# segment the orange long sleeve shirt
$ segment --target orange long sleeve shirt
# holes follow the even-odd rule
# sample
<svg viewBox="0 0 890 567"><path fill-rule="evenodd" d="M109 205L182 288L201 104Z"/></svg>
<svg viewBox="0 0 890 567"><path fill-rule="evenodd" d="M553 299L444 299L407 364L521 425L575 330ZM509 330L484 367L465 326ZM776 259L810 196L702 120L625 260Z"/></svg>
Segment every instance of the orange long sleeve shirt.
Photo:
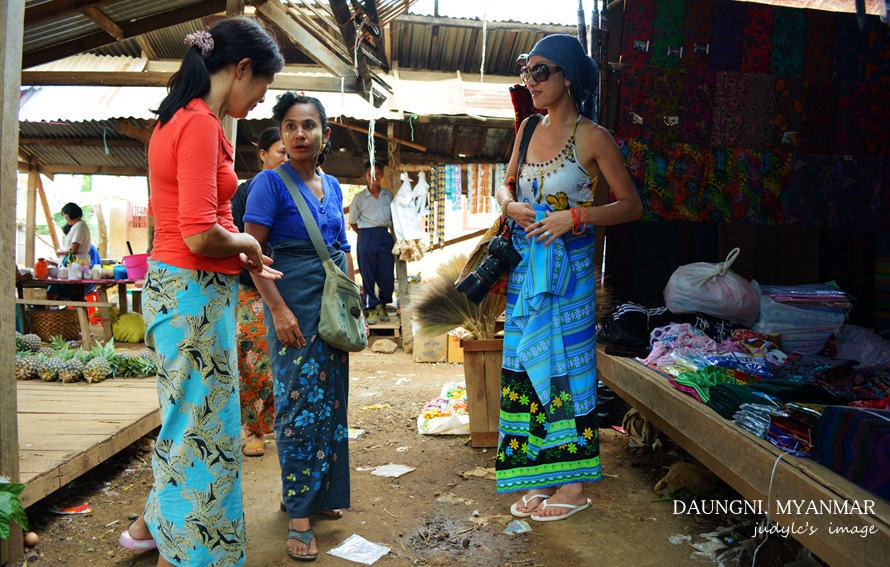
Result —
<svg viewBox="0 0 890 567"><path fill-rule="evenodd" d="M237 256L215 258L193 253L185 244L184 238L201 233L218 224L231 232L238 232L232 219L230 200L237 188L238 180L234 171L233 146L226 137L218 119L202 99L196 97L185 107L176 112L166 124L156 127L150 142L148 152L150 194L149 211L155 218L155 231L151 258L181 268L235 274L240 273L240 264Z"/></svg>

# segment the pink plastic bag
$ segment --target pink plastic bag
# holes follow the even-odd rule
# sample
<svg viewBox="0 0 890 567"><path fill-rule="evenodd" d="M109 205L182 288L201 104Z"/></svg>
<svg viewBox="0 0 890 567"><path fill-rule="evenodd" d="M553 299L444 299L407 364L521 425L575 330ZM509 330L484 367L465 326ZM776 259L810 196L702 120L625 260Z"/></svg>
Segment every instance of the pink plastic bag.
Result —
<svg viewBox="0 0 890 567"><path fill-rule="evenodd" d="M760 307L760 295L751 283L729 269L739 254L739 248L734 248L727 256L724 262L716 263L697 262L678 267L671 276L664 290L665 305L672 313L701 313L750 325L758 319Z"/></svg>

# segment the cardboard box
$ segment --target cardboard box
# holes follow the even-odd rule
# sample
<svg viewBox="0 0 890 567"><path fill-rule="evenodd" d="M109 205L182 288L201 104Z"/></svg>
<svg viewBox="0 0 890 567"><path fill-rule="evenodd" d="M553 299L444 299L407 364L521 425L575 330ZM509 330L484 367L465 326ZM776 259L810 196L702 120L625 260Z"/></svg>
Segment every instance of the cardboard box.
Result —
<svg viewBox="0 0 890 567"><path fill-rule="evenodd" d="M427 337L420 335L414 335L413 356L414 362L447 362L448 344L449 335L443 334L432 337Z"/></svg>
<svg viewBox="0 0 890 567"><path fill-rule="evenodd" d="M461 337L450 334L448 335L447 352L447 362L452 363L464 363L464 358L463 349L461 345Z"/></svg>

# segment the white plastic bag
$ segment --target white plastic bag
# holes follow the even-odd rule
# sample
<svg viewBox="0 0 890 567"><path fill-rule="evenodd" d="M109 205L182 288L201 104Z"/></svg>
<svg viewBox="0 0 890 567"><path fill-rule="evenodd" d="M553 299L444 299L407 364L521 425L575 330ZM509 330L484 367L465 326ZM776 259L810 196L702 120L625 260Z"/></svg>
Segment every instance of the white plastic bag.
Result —
<svg viewBox="0 0 890 567"><path fill-rule="evenodd" d="M674 271L664 289L665 306L673 313L701 313L750 325L757 320L760 310L760 295L751 283L729 269L739 254L739 248L734 248L729 253L724 262L716 263L699 262L681 266Z"/></svg>

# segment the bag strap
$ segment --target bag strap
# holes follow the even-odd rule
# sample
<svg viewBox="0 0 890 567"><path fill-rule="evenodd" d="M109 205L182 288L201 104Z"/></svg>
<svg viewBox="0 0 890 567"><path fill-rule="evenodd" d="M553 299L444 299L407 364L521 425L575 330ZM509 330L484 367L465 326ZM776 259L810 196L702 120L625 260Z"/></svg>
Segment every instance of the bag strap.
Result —
<svg viewBox="0 0 890 567"><path fill-rule="evenodd" d="M526 153L530 142L530 139L536 127L543 116L539 113L528 116L521 140L520 141L517 168L517 180L518 178L518 174L521 169L524 162Z"/></svg>
<svg viewBox="0 0 890 567"><path fill-rule="evenodd" d="M306 228L313 245L317 253L323 262L331 259L330 255L324 242L317 224L306 203L305 198L298 188L289 172L282 165L277 168L274 171L283 181L296 205L299 213ZM305 183L299 178L299 184L305 188Z"/></svg>

